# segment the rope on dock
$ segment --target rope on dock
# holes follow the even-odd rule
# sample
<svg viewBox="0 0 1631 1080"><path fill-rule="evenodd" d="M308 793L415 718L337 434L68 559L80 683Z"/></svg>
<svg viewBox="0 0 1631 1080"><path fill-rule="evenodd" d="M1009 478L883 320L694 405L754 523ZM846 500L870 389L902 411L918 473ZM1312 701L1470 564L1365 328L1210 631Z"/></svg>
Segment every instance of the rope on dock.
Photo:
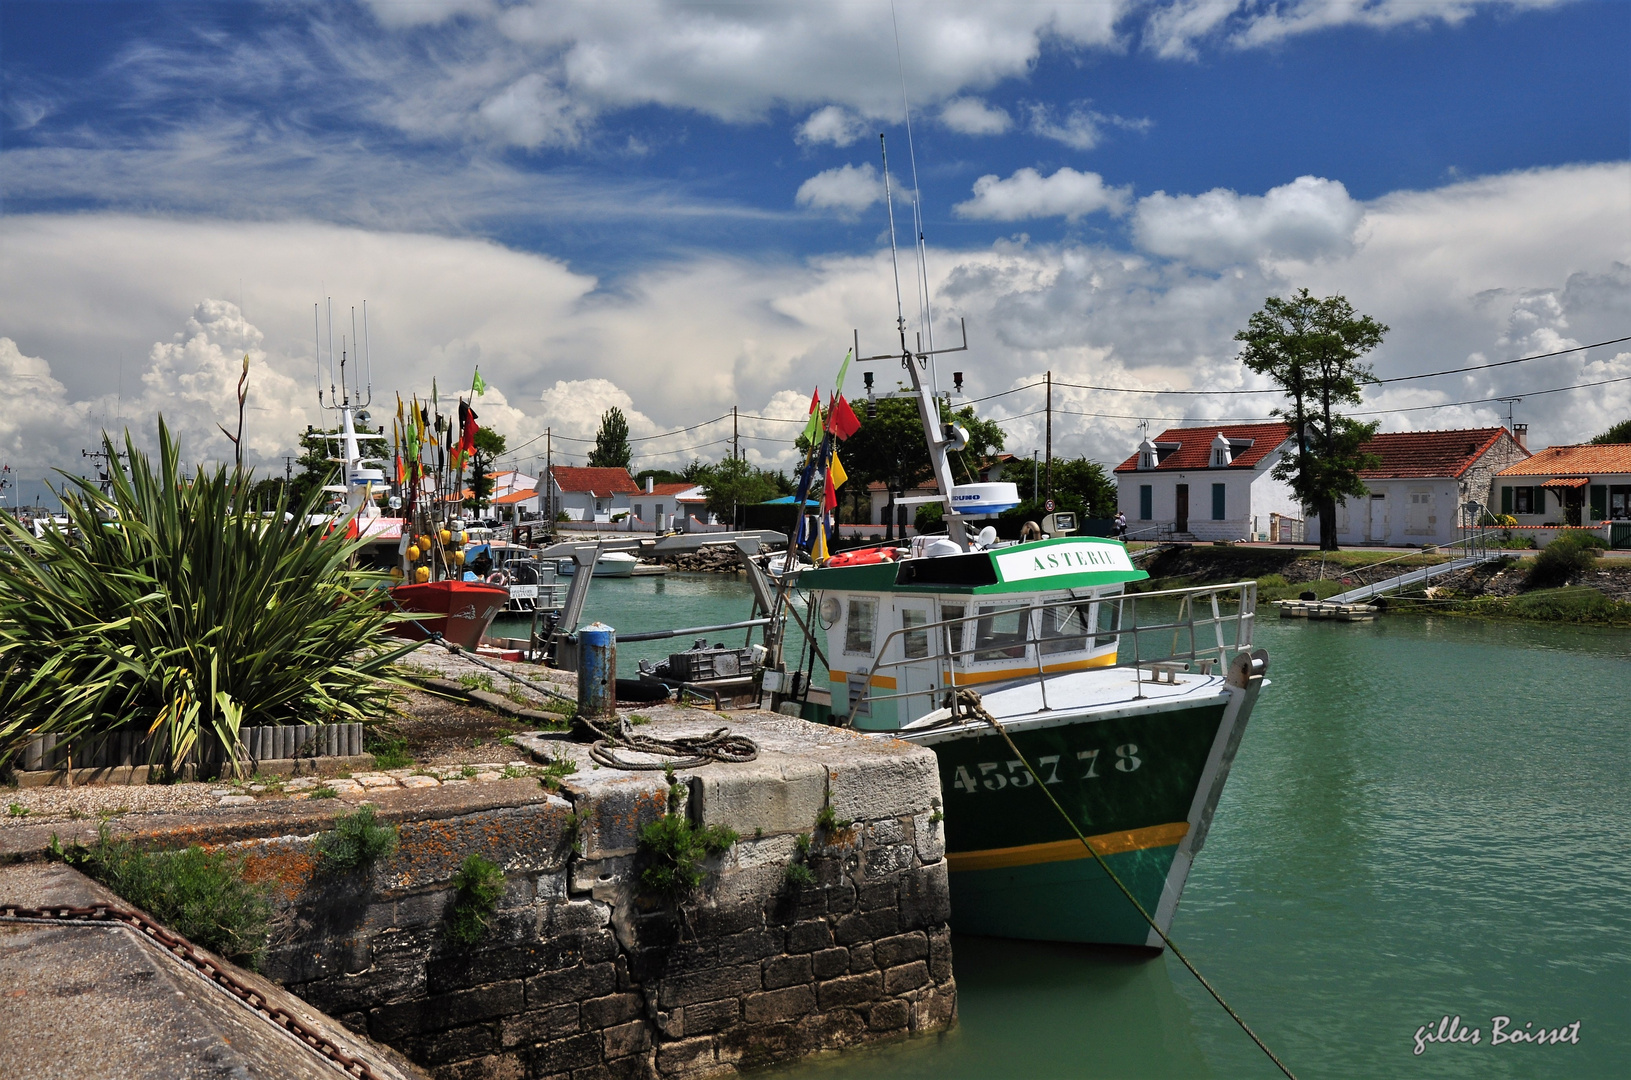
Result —
<svg viewBox="0 0 1631 1080"><path fill-rule="evenodd" d="M631 771L654 771L696 767L711 762L740 763L754 761L758 755L758 745L751 739L722 727L704 735L675 737L668 739L636 734L626 717L618 716L615 734L608 732L580 714L576 720L599 738L591 746L589 752L592 759L605 767ZM631 761L617 755L618 748L669 760L646 762Z"/></svg>
<svg viewBox="0 0 1631 1080"><path fill-rule="evenodd" d="M1037 789L1043 792L1099 866L1163 942L1220 1006L1289 1080L1295 1080L1295 1076L1201 973L1162 929L1093 846L1071 816L1048 789L1026 756L1021 752L1004 726L984 708L980 695L975 690L958 690L957 703L965 713L983 721L995 729L1032 777Z"/></svg>

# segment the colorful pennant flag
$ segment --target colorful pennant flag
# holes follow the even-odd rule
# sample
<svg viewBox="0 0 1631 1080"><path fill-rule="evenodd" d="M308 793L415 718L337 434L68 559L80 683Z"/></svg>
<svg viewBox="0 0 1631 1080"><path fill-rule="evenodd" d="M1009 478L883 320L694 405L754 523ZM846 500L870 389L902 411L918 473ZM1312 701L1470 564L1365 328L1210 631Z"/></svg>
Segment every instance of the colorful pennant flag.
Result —
<svg viewBox="0 0 1631 1080"><path fill-rule="evenodd" d="M821 429L819 388L813 394L807 424L803 432L803 437L812 447L818 441Z"/></svg>
<svg viewBox="0 0 1631 1080"><path fill-rule="evenodd" d="M484 395L487 385L479 372L479 365L474 370L472 385L472 391L473 395Z"/></svg>
<svg viewBox="0 0 1631 1080"><path fill-rule="evenodd" d="M846 439L860 430L861 422L843 396L839 393L833 401L829 413L827 429L840 439Z"/></svg>
<svg viewBox="0 0 1631 1080"><path fill-rule="evenodd" d="M846 352L846 355L839 371L835 387L835 394L841 395L843 385L850 363L853 358L854 353L852 348Z"/></svg>

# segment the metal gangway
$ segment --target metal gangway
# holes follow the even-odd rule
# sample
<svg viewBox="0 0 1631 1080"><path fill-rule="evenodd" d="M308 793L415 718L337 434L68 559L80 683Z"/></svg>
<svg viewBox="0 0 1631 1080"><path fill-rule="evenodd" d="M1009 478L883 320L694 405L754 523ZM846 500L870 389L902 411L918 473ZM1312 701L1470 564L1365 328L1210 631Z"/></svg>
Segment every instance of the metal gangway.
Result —
<svg viewBox="0 0 1631 1080"><path fill-rule="evenodd" d="M1487 532L1482 530L1448 546L1463 549L1465 554L1446 563L1412 569L1381 581L1359 587L1323 600L1323 604L1352 604L1365 602L1384 594L1417 585L1487 562L1503 558L1505 551L1489 546ZM1404 554L1400 559L1412 557Z"/></svg>

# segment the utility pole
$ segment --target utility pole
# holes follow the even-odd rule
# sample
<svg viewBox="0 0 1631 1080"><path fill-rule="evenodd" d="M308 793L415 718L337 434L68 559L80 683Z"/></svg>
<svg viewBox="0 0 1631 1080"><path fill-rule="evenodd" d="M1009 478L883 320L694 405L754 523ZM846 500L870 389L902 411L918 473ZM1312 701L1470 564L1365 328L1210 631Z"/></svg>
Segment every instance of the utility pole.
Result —
<svg viewBox="0 0 1631 1080"><path fill-rule="evenodd" d="M1046 372L1046 461L1045 472L1046 500L1045 507L1051 510L1052 492L1052 414L1051 369Z"/></svg>
<svg viewBox="0 0 1631 1080"><path fill-rule="evenodd" d="M733 458L740 459L740 453L738 423L738 407L733 405L732 413L733 429Z"/></svg>
<svg viewBox="0 0 1631 1080"><path fill-rule="evenodd" d="M552 427L546 427L546 462L544 511L547 531L551 536L554 532L553 489L552 438Z"/></svg>

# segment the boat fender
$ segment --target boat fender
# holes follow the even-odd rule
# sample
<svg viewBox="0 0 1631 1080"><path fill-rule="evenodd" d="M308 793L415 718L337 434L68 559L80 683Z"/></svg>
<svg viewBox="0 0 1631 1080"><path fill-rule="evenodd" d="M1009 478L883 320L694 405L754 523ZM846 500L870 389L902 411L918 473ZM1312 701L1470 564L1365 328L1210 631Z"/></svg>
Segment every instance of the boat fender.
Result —
<svg viewBox="0 0 1631 1080"><path fill-rule="evenodd" d="M856 565L867 565L895 561L896 551L890 547L878 547L842 552L831 557L826 564L830 567L838 567Z"/></svg>
<svg viewBox="0 0 1631 1080"><path fill-rule="evenodd" d="M508 585L509 579L507 575L501 571L494 571L487 576L486 581L491 584L503 586Z"/></svg>

